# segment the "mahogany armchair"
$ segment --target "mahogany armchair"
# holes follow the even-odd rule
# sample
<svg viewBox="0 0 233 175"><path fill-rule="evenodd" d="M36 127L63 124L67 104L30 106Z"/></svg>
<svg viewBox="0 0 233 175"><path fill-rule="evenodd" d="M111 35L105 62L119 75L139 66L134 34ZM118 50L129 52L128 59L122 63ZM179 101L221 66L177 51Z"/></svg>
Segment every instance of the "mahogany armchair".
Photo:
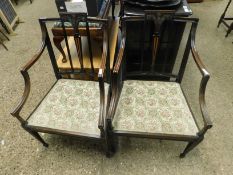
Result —
<svg viewBox="0 0 233 175"><path fill-rule="evenodd" d="M73 24L76 31L71 38L67 36L65 30L63 34L69 54L69 62L72 69L66 70L60 70L58 66L48 32L48 23L53 23L57 21L63 22L63 18L44 18L39 20L42 31L42 42L41 47L38 53L34 55L32 59L22 68L21 73L23 76L25 83L24 93L19 103L11 114L18 119L22 127L44 145L45 147L49 146L39 134L39 132L63 135L68 135L91 139L101 142L105 145L105 121L107 106L109 95L109 83L106 81L110 75L109 66L108 35L108 22L106 19L90 18L85 14L65 14L65 16L75 22ZM28 117L27 119L21 115L21 111L28 98L30 91L30 79L28 71L40 58L46 47L47 47L55 75L57 80L51 88L32 113ZM73 69L73 61L70 53L68 39L70 38L75 40L77 48L81 46L82 42L78 28L78 23L77 21L86 23L86 29L88 32L88 22L97 22L102 24L103 28L103 35L102 48L98 48L102 53L102 58L100 64L97 68L93 67L91 34L87 32L87 35L89 42L90 59L91 69L82 64L82 50L77 49L80 63L82 66L78 69ZM97 81L95 77L94 69L98 69ZM79 75L79 79L75 78L75 75ZM64 78L64 75L69 75L68 78ZM87 81L85 77L89 77Z"/></svg>
<svg viewBox="0 0 233 175"><path fill-rule="evenodd" d="M207 130L212 127L212 123L209 117L205 101L205 94L206 86L210 76L199 56L195 46L195 35L198 22L197 18L179 18L174 16L174 11L145 11L145 15L140 16L122 17L121 22L122 31L121 44L117 59L112 74L112 95L108 114L106 119L107 133L107 140L109 152L114 152L116 144L115 141L119 136L130 137L148 138L169 140L184 141L188 142L188 144L180 156L182 158L202 141ZM160 48L163 47L160 38L163 33L161 29L166 26L165 21L170 21L170 24L177 23L191 24L186 43L184 48L184 52L177 73L166 72L166 65L156 62L157 54L169 54L169 46L167 46L168 51L159 52ZM127 37L133 36L127 33L127 22L131 24L138 21L144 21L144 28L150 22L154 23L153 33L150 37L150 51L145 49L146 43L141 43L141 54L134 60L138 60L134 67L139 68L135 71L127 72L127 53L125 52ZM201 113L200 117L203 121L204 125L200 126L196 119L191 107L181 85L187 62L189 58L190 50L195 64L202 75L201 82L199 82L199 105ZM147 32L142 32L142 42L146 37ZM144 57L149 55L152 57Z"/></svg>

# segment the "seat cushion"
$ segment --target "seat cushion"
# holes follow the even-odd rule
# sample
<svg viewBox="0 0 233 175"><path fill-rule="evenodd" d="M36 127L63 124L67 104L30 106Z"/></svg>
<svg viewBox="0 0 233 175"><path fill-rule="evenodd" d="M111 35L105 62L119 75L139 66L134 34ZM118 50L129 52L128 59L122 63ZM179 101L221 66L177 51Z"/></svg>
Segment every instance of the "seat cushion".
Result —
<svg viewBox="0 0 233 175"><path fill-rule="evenodd" d="M28 125L31 126L43 127L48 128L68 131L94 135L96 136L100 136L100 131L98 128L98 124L100 108L100 97L99 84L98 82L77 80L62 79L57 82L38 107L31 115L28 120ZM108 84L105 84L105 94L107 97L108 88Z"/></svg>
<svg viewBox="0 0 233 175"><path fill-rule="evenodd" d="M116 112L113 122L114 130L144 132L163 134L167 134L188 135L196 136L198 129L191 113L179 84L171 82L147 81L139 81L131 80L129 81L124 81L124 84Z"/></svg>

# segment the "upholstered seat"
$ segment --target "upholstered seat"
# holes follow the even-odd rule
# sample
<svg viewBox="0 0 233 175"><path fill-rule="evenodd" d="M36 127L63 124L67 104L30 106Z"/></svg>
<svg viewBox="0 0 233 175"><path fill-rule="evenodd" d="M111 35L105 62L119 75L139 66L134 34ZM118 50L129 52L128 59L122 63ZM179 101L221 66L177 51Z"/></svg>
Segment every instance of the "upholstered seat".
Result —
<svg viewBox="0 0 233 175"><path fill-rule="evenodd" d="M67 131L84 134L90 134L100 138L100 130L98 129L98 125L100 106L100 95L99 84L98 82L67 79L60 79L50 91L42 102L32 114L28 120L28 126L33 127L48 128L58 130ZM107 97L108 91L108 83L105 86L105 93Z"/></svg>
<svg viewBox="0 0 233 175"><path fill-rule="evenodd" d="M114 130L127 131L144 132L164 134L187 135L196 136L198 129L193 118L179 84L172 82L146 81L126 80L128 81L124 81L124 85L121 94L116 112L113 122Z"/></svg>

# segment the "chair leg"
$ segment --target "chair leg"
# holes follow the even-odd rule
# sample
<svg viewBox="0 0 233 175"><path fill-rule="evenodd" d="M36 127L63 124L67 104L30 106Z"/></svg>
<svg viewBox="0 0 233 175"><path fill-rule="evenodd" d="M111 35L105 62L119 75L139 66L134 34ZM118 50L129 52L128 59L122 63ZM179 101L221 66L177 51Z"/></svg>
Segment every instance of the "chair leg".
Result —
<svg viewBox="0 0 233 175"><path fill-rule="evenodd" d="M106 149L106 157L110 158L115 152L116 151L115 147L114 142L113 134L108 132L106 138L106 146L107 144Z"/></svg>
<svg viewBox="0 0 233 175"><path fill-rule="evenodd" d="M111 158L112 157L112 153L108 147L107 145L106 152L106 156L107 158Z"/></svg>
<svg viewBox="0 0 233 175"><path fill-rule="evenodd" d="M218 22L217 28L219 28L220 24L221 24L223 19L225 15L223 13Z"/></svg>
<svg viewBox="0 0 233 175"><path fill-rule="evenodd" d="M30 129L23 126L24 129L28 132L35 138L40 142L42 143L44 147L48 147L49 146L37 132L30 130Z"/></svg>
<svg viewBox="0 0 233 175"><path fill-rule="evenodd" d="M109 157L113 157L111 156L115 153L115 149L113 141L109 140L107 141L106 152L106 157L111 158Z"/></svg>
<svg viewBox="0 0 233 175"><path fill-rule="evenodd" d="M7 35L0 30L0 32L9 42L10 40Z"/></svg>
<svg viewBox="0 0 233 175"><path fill-rule="evenodd" d="M18 5L18 0L14 0L15 4Z"/></svg>
<svg viewBox="0 0 233 175"><path fill-rule="evenodd" d="M229 0L227 5L224 11L219 20L217 28L218 26L219 28L219 26L225 17L227 11L232 1L233 0Z"/></svg>
<svg viewBox="0 0 233 175"><path fill-rule="evenodd" d="M189 142L185 149L184 150L180 155L180 158L184 158L188 152L189 152L194 148L200 143L203 141L204 137L203 136L198 139L194 141Z"/></svg>
<svg viewBox="0 0 233 175"><path fill-rule="evenodd" d="M115 0L111 0L112 6L112 15L113 21L115 18L115 13L114 15L115 9Z"/></svg>
<svg viewBox="0 0 233 175"><path fill-rule="evenodd" d="M8 49L1 39L0 38L0 43L8 52Z"/></svg>
<svg viewBox="0 0 233 175"><path fill-rule="evenodd" d="M232 22L228 29L226 34L225 37L229 37L228 36L231 32L233 29L233 24Z"/></svg>
<svg viewBox="0 0 233 175"><path fill-rule="evenodd" d="M113 157L112 156L115 151L114 147L111 141L109 140L107 140L106 143L106 157L111 158L109 157Z"/></svg>
<svg viewBox="0 0 233 175"><path fill-rule="evenodd" d="M64 37L56 36L53 37L54 44L61 53L63 57L62 60L63 63L66 63L67 62L66 55L61 45L61 43L64 39Z"/></svg>

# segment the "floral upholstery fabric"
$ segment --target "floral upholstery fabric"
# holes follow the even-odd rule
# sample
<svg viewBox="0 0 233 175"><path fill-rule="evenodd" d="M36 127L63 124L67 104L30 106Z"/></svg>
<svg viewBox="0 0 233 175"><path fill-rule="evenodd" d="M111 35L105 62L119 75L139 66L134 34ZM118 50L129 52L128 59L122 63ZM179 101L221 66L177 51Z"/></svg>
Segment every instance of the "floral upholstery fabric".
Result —
<svg viewBox="0 0 233 175"><path fill-rule="evenodd" d="M129 80L124 82L124 84L113 122L114 130L129 131L146 132L162 134L193 135L194 136L198 131L198 129L184 97L179 84L171 82L147 81L141 81Z"/></svg>
<svg viewBox="0 0 233 175"><path fill-rule="evenodd" d="M98 16L102 16L103 14L104 12L105 14L105 10L107 10L106 8L107 0L99 0L98 3L98 9L99 13ZM89 27L94 27L98 28L102 26L100 25L102 24L94 22L90 22L88 23ZM55 29L57 27L61 28L59 27L62 27L62 23L60 22L55 22L54 25ZM71 22L64 22L64 26L69 28L70 27L71 29L72 25ZM80 22L80 27L86 27L86 23L84 22Z"/></svg>
<svg viewBox="0 0 233 175"><path fill-rule="evenodd" d="M100 96L99 83L97 82L89 81L61 79L55 85L48 94L42 102L30 117L28 120L28 125L32 126L36 126L69 131L95 135L100 136L100 131L98 128L98 124L100 108ZM105 84L105 96L107 97L108 88L108 84Z"/></svg>
<svg viewBox="0 0 233 175"><path fill-rule="evenodd" d="M97 28L101 26L100 23L96 23L90 22L88 23L89 27L96 27ZM55 22L53 27L57 28L61 28L62 27L62 23L60 22ZM72 22L64 22L64 26L70 28L72 28L73 27L71 23ZM86 27L86 23L84 22L80 22L79 27Z"/></svg>

